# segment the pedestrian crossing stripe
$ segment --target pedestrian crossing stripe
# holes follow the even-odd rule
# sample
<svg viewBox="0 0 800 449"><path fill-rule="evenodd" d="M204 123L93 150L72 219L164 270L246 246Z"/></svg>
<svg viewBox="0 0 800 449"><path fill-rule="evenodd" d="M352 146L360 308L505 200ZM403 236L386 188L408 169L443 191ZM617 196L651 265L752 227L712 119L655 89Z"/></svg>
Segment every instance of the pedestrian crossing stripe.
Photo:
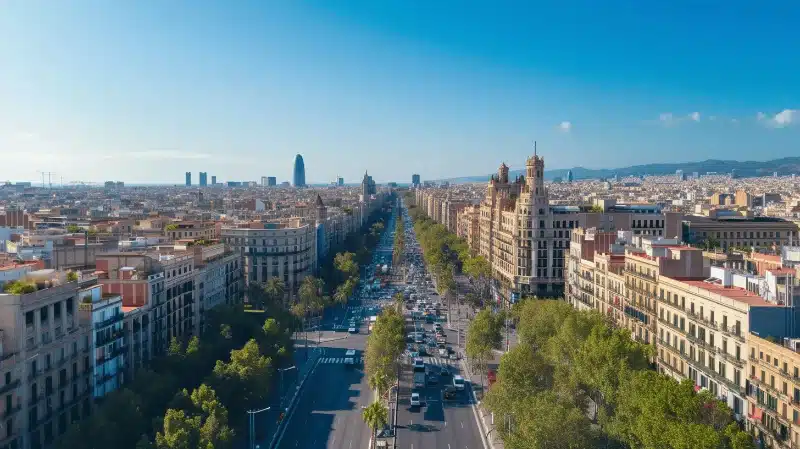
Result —
<svg viewBox="0 0 800 449"><path fill-rule="evenodd" d="M423 359L425 363L438 366L449 365L449 360L444 358L436 357L427 357Z"/></svg>
<svg viewBox="0 0 800 449"><path fill-rule="evenodd" d="M342 357L324 357L320 359L320 363L325 364L344 364L346 358ZM353 359L355 364L360 364L361 362L361 357L357 357Z"/></svg>

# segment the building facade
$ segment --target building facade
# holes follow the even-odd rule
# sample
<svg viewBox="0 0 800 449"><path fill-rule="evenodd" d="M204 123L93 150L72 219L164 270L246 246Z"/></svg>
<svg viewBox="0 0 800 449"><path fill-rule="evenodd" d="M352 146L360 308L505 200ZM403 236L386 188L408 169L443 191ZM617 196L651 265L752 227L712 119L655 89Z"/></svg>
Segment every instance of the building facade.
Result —
<svg viewBox="0 0 800 449"><path fill-rule="evenodd" d="M297 154L294 161L293 172L293 185L296 187L306 187L305 169L303 157L299 154Z"/></svg>
<svg viewBox="0 0 800 449"><path fill-rule="evenodd" d="M315 225L298 217L270 222L254 222L241 224L240 227L222 227L222 241L242 257L243 271L246 287L253 283L263 284L272 278L282 279L288 294L295 294L304 278L315 273L317 261L317 238Z"/></svg>
<svg viewBox="0 0 800 449"><path fill-rule="evenodd" d="M68 424L88 416L91 412L93 400L93 364L91 350L91 326L78 317L78 283L66 281L66 273L49 270L41 270L29 274L22 280L36 286L34 292L18 295L0 293L0 329L2 333L2 358L0 368L3 378L2 394L4 398L3 428L0 437L0 446L27 449L37 449L51 446L57 438L66 432Z"/></svg>

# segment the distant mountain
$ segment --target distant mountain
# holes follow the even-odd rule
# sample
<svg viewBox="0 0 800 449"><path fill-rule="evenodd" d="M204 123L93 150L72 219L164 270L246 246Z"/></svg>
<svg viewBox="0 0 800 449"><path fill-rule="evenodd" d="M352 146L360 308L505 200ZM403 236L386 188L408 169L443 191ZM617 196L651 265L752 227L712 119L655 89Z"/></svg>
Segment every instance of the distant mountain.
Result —
<svg viewBox="0 0 800 449"><path fill-rule="evenodd" d="M738 177L747 177L768 176L776 172L780 175L789 175L793 173L800 173L800 157L788 157L766 161L742 161L710 159L698 162L670 163L660 163L639 165L613 169L592 169L581 167L572 168L573 179L590 179L609 178L615 175L620 177L650 175L664 175L675 174L677 170L682 170L687 176L695 172L702 174L713 172L720 174L729 174L735 169ZM454 183L482 182L488 181L490 174L480 176L468 176L439 180ZM559 177L566 180L568 169L545 170L545 179L551 180ZM525 173L524 169L510 170L510 179Z"/></svg>

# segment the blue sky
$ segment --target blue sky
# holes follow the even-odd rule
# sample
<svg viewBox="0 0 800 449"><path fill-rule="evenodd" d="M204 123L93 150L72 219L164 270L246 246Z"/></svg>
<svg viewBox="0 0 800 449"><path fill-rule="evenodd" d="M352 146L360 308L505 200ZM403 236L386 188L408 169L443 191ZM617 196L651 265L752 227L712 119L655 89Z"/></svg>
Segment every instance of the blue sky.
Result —
<svg viewBox="0 0 800 449"><path fill-rule="evenodd" d="M714 158L761 160L800 154L800 32L800 4L793 1L762 2L682 1L493 1L331 0L207 1L5 0L0 7L0 154L5 162L0 170L0 180L41 180L40 171L54 171L58 180L182 183L184 171L206 171L222 180L258 180L263 174L289 180L294 154L303 153L310 182L326 182L338 175L356 182L366 169L379 181L408 181L414 172L426 179L489 173L503 160L516 169L531 152L534 139L549 168L614 167L653 162L675 162Z"/></svg>

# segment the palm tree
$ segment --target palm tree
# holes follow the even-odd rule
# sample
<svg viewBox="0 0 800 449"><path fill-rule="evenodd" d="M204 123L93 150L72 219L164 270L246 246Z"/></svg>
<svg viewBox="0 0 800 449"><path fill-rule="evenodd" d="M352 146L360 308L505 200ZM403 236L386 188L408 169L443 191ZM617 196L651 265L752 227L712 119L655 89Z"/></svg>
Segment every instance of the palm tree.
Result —
<svg viewBox="0 0 800 449"><path fill-rule="evenodd" d="M384 393L389 386L389 380L387 375L383 372L377 371L371 375L368 381L371 388L377 391L379 398Z"/></svg>
<svg viewBox="0 0 800 449"><path fill-rule="evenodd" d="M405 299L403 295L404 294L399 292L395 294L393 298L395 306L398 312L398 313L402 314L405 303Z"/></svg>
<svg viewBox="0 0 800 449"><path fill-rule="evenodd" d="M388 422L388 409L380 401L376 401L363 409L362 416L365 423L369 426L372 431L373 435L372 439L375 445L377 430L384 427Z"/></svg>
<svg viewBox="0 0 800 449"><path fill-rule="evenodd" d="M285 284L280 278L274 277L269 279L265 286L264 290L267 296L273 301L282 301L284 297L285 293Z"/></svg>

